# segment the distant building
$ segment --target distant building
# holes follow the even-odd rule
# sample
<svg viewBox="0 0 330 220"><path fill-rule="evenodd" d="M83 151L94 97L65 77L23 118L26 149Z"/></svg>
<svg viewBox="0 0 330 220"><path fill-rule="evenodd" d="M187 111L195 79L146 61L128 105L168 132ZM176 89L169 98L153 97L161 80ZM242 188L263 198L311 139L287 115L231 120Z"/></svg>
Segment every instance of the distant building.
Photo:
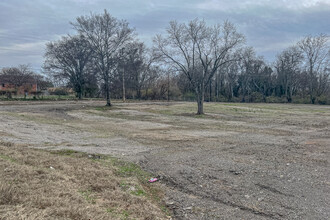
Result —
<svg viewBox="0 0 330 220"><path fill-rule="evenodd" d="M38 91L38 86L35 79L32 76L28 78L25 78L25 82L14 83L15 81L6 75L0 75L0 92L3 93L11 93L17 95L29 95L36 94Z"/></svg>

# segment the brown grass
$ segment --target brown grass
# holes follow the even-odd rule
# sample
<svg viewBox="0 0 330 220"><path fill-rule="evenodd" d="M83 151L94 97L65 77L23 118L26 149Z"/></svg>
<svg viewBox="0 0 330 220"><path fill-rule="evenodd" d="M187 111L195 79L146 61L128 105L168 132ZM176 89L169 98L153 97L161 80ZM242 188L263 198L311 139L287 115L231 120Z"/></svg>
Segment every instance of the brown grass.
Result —
<svg viewBox="0 0 330 220"><path fill-rule="evenodd" d="M136 165L123 162L104 156L89 156L85 154L72 151L49 152L20 147L2 143L0 147L0 219L77 219L81 220L88 219L168 219L161 207L161 191L157 189L158 184L149 185L141 183L148 175L139 169Z"/></svg>

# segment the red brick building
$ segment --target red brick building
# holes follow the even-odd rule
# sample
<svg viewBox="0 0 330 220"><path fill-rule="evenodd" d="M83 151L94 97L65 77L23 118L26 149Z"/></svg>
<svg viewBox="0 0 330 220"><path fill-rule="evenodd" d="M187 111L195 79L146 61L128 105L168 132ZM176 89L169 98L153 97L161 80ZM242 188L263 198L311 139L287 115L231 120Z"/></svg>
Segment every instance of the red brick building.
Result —
<svg viewBox="0 0 330 220"><path fill-rule="evenodd" d="M26 79L25 78L25 82L20 82L16 84L10 81L13 81L7 79L9 78L4 75L0 75L0 92L3 93L11 93L17 95L29 95L36 94L37 91L38 93L38 87L36 81L33 77Z"/></svg>

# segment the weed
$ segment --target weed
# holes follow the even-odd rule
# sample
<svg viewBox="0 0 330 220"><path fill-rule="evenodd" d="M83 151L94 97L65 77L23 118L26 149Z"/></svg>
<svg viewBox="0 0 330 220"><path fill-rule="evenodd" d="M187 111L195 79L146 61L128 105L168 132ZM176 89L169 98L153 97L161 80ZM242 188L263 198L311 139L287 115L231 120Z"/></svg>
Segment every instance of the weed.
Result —
<svg viewBox="0 0 330 220"><path fill-rule="evenodd" d="M0 154L0 158L2 158L3 159L14 163L17 162L16 160L11 157L10 157L6 155Z"/></svg>
<svg viewBox="0 0 330 220"><path fill-rule="evenodd" d="M114 208L107 208L106 211L108 213L113 213L117 210Z"/></svg>
<svg viewBox="0 0 330 220"><path fill-rule="evenodd" d="M95 204L95 197L93 196L91 191L89 190L79 190L81 191L77 191L85 198L85 200L92 204Z"/></svg>
<svg viewBox="0 0 330 220"><path fill-rule="evenodd" d="M127 210L123 210L121 214L122 216L121 220L122 219L124 220L128 219L128 218L130 214Z"/></svg>
<svg viewBox="0 0 330 220"><path fill-rule="evenodd" d="M128 177L133 176L135 177L142 182L144 182L150 177L150 173L144 171L137 165L136 164L124 161L118 161L114 160L116 161L112 161L114 166L116 166L118 170L117 170L116 174L122 177Z"/></svg>
<svg viewBox="0 0 330 220"><path fill-rule="evenodd" d="M129 185L124 181L123 180L120 184L121 189L124 191L126 191L129 187Z"/></svg>

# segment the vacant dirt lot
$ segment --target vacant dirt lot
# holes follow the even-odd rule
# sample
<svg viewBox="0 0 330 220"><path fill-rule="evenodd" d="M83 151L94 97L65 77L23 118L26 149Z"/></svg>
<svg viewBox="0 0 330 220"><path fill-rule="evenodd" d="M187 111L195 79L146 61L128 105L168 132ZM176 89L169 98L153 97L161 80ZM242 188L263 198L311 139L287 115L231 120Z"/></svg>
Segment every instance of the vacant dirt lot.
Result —
<svg viewBox="0 0 330 220"><path fill-rule="evenodd" d="M330 219L330 106L271 104L249 104L205 103L206 116L195 116L195 103L117 103L110 109L103 107L104 102L62 102L56 103L48 102L8 102L0 103L0 141L29 145L29 147L55 150L62 149L70 149L93 153L109 154L138 163L146 170L161 176L161 182L166 191L166 201L177 219Z"/></svg>

